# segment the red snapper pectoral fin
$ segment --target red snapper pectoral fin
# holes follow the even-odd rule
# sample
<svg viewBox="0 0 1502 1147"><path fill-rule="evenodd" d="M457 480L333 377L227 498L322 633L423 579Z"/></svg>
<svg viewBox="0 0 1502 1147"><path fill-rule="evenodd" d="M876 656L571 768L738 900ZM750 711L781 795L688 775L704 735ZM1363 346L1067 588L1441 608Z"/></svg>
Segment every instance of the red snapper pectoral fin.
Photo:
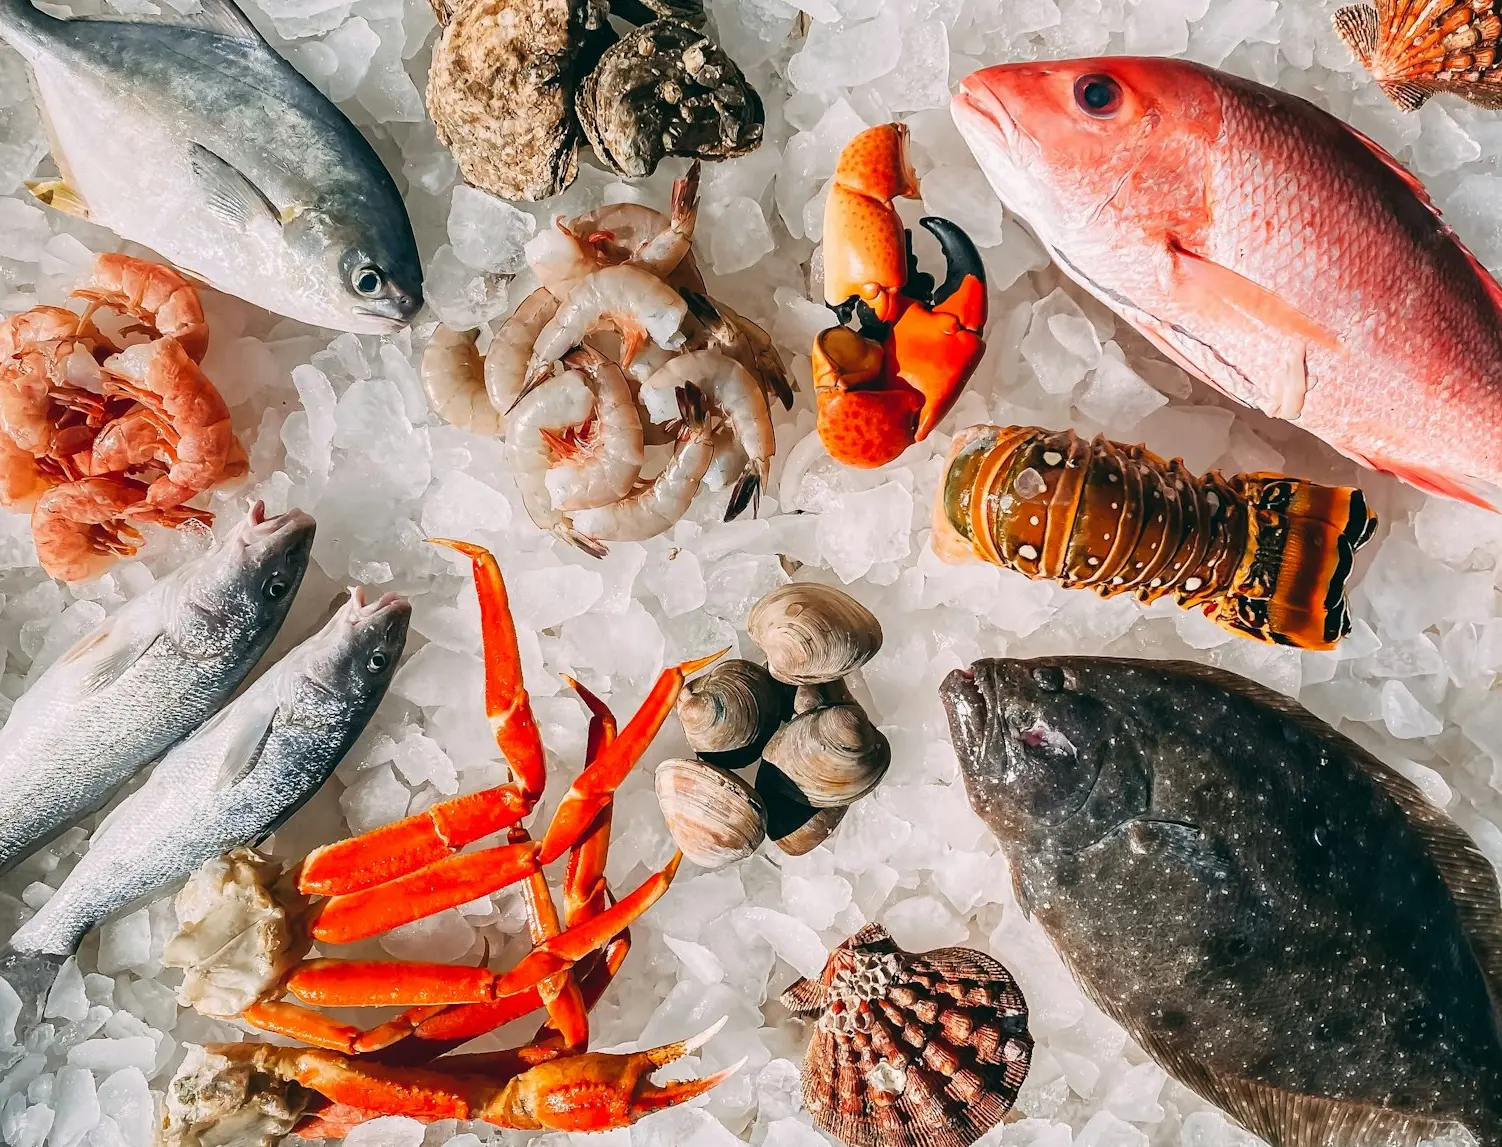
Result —
<svg viewBox="0 0 1502 1147"><path fill-rule="evenodd" d="M1200 313L1216 325L1223 324L1262 338L1273 337L1282 341L1292 337L1333 352L1344 349L1338 336L1306 313L1238 272L1188 249L1170 238L1169 248L1173 263L1174 289L1179 303L1187 313Z"/></svg>

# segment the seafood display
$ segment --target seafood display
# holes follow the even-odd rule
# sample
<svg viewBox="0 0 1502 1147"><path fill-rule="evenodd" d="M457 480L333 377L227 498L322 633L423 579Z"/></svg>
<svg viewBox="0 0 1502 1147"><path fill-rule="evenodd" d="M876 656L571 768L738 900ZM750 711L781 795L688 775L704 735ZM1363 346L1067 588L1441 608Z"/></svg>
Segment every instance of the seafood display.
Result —
<svg viewBox="0 0 1502 1147"><path fill-rule="evenodd" d="M981 360L987 308L985 271L978 251L960 227L945 219L927 216L920 222L942 246L949 273L939 285L917 271L909 234L892 205L896 197L918 198L919 184L907 156L908 128L893 122L860 132L841 152L830 187L824 218L824 298L842 320L859 319L860 333L840 325L818 335L812 352L820 437L830 455L849 466L878 467L896 459L907 447L926 438L952 407Z"/></svg>
<svg viewBox="0 0 1502 1147"><path fill-rule="evenodd" d="M782 994L781 1003L795 1014L817 1017L802 1069L803 1102L819 1127L852 1147L968 1147L998 1124L1014 1105L1030 1065L1033 1046L1024 996L1006 968L983 953L963 948L945 948L917 954L899 949L883 926L870 923L833 950L820 977L800 979Z"/></svg>
<svg viewBox="0 0 1502 1147"><path fill-rule="evenodd" d="M120 557L134 555L143 539L138 526L148 523L171 527L212 522L212 513L185 506L189 500L247 471L247 456L232 432L227 404L197 364L207 350L208 332L196 289L170 268L108 253L97 257L90 283L72 294L88 304L83 313L42 305L0 322L0 467L8 473L0 486L0 507L29 512L39 563L48 574L68 582L95 579ZM152 342L132 341L144 332Z"/></svg>
<svg viewBox="0 0 1502 1147"><path fill-rule="evenodd" d="M951 562L977 557L1033 577L1054 580L1069 588L1087 588L1107 597L1130 593L1145 603L1172 595L1182 608L1197 609L1227 630L1262 640L1312 649L1330 649L1351 630L1344 589L1356 553L1377 527L1359 489L1325 486L1277 474L1190 475L1177 459L1168 463L1143 448L1038 428L976 426L959 433L952 442L934 515L933 547Z"/></svg>
<svg viewBox="0 0 1502 1147"><path fill-rule="evenodd" d="M434 3L442 30L427 81L427 107L441 141L450 148L465 180L481 190L511 200L542 200L565 191L577 176L581 129L601 163L626 176L649 176L666 155L718 161L749 153L761 143L764 115L761 100L734 62L702 32L703 8L620 6L617 15L646 21L618 39L607 21L604 6L591 0L464 0L458 4Z"/></svg>
<svg viewBox="0 0 1502 1147"><path fill-rule="evenodd" d="M1274 1146L1323 1142L1348 1133L1361 1141L1425 1139L1458 1122L1486 1145L1502 1137L1502 1026L1498 1014L1502 915L1496 871L1470 838L1409 781L1287 698L1225 671L1191 663L1064 657L984 661L950 674L940 690L972 806L1003 845L1020 905L1043 927L1087 992L1168 1072Z"/></svg>
<svg viewBox="0 0 1502 1147"><path fill-rule="evenodd" d="M1234 399L1308 430L1352 459L1432 493L1502 510L1502 289L1442 221L1420 182L1374 142L1303 99L1183 60L1114 57L986 68L965 79L952 107L955 121L999 198L1029 224L1065 274L1128 322L1172 361Z"/></svg>
<svg viewBox="0 0 1502 1147"><path fill-rule="evenodd" d="M794 394L787 371L765 330L707 296L692 253L700 170L697 163L675 184L670 215L632 203L608 205L546 229L526 245L527 261L543 285L522 301L493 337L482 361L476 349L477 334L439 327L424 354L422 377L431 407L441 418L478 434L505 434L507 459L529 517L539 528L599 558L609 542L652 539L683 518L700 488L730 489L726 520L758 508L776 448L770 398L791 409ZM648 440L675 447L661 471L646 478Z"/></svg>
<svg viewBox="0 0 1502 1147"><path fill-rule="evenodd" d="M51 664L15 702L0 734L0 868L9 868L80 818L100 808L120 785L215 714L242 683L278 633L307 568L314 530L313 520L298 510L267 519L259 502L216 547L156 582L149 591L130 601Z"/></svg>
<svg viewBox="0 0 1502 1147"><path fill-rule="evenodd" d="M1376 7L1363 3L1338 9L1333 18L1334 27L1359 61L1371 71L1380 89L1401 109L1414 112L1436 93L1451 93L1483 109L1502 108L1502 73L1498 69L1502 35L1502 19L1493 0L1451 0L1441 3L1417 3L1412 0L1376 0Z"/></svg>
<svg viewBox="0 0 1502 1147"><path fill-rule="evenodd" d="M670 712L684 678L719 655L664 670L642 707L619 731L611 711L578 682L569 681L592 715L587 760L539 841L519 824L536 806L547 780L543 747L521 675L517 636L499 568L490 552L463 542L443 542L470 557L479 595L485 650L487 715L515 781L441 802L414 816L316 850L283 875L253 861L215 859L188 884L178 906L188 925L170 945L172 962L188 969L182 993L202 1011L232 1017L313 1046L214 1045L186 1064L171 1088L177 1102L168 1142L193 1142L200 1123L247 1116L238 1106L205 1113L199 1099L230 1093L248 1104L248 1092L225 1087L221 1078L246 1066L262 1081L254 1091L278 1095L293 1124L314 1092L319 1095L299 1133L312 1138L336 1136L369 1117L402 1113L424 1120L471 1118L520 1129L605 1130L709 1091L736 1068L694 1081L657 1086L647 1078L653 1070L695 1050L711 1036L627 1055L588 1053L588 1012L626 956L626 928L665 893L682 859L679 855L627 896L612 898L603 878L614 794ZM304 958L311 944L350 944L516 884L523 884L534 949L508 972L431 963ZM545 1006L550 1020L533 1043L509 1053L444 1056L462 1043ZM400 1017L365 1031L307 1007L407 1006ZM570 859L561 918L542 868L568 853ZM464 854L464 846L504 830L509 843Z"/></svg>
<svg viewBox="0 0 1502 1147"><path fill-rule="evenodd" d="M249 688L165 756L142 787L127 797L95 835L88 851L53 896L10 939L15 952L68 956L98 924L182 882L203 864L235 848L261 842L317 791L363 730L386 691L405 644L411 608L406 599L390 594L369 602L356 586L345 604L322 629L278 661Z"/></svg>
<svg viewBox="0 0 1502 1147"><path fill-rule="evenodd" d="M761 598L747 617L747 632L767 656L767 667L743 660L726 661L687 683L676 704L680 723L699 760L669 759L657 767L656 780L658 803L668 830L686 857L705 868L719 868L749 856L768 836L787 855L802 855L817 847L837 828L848 807L879 784L891 763L891 747L843 682L880 650L882 635L878 620L849 594L814 582L784 585ZM759 762L753 787L730 770Z"/></svg>
<svg viewBox="0 0 1502 1147"><path fill-rule="evenodd" d="M337 330L388 334L406 325L422 305L422 272L407 210L389 173L365 139L335 106L273 49L231 0L209 0L195 15L130 19L57 19L24 0L0 3L0 37L26 59L62 177L31 184L35 196L55 209L79 216L153 249L195 278L277 314Z"/></svg>

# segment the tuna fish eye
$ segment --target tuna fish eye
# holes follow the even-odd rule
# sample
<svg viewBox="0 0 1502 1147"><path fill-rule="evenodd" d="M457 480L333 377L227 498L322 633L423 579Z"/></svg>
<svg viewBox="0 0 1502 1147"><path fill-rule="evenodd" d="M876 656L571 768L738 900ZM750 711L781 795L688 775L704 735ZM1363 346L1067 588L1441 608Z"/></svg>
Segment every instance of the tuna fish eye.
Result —
<svg viewBox="0 0 1502 1147"><path fill-rule="evenodd" d="M371 673L377 673L383 670L387 665L389 661L387 654L381 651L377 651L372 653L367 663L367 667Z"/></svg>
<svg viewBox="0 0 1502 1147"><path fill-rule="evenodd" d="M378 297L385 287L385 277L377 267L367 264L356 268L351 278L352 286L357 293L368 298Z"/></svg>
<svg viewBox="0 0 1502 1147"><path fill-rule="evenodd" d="M1076 80L1074 91L1077 104L1085 113L1095 118L1110 118L1120 110L1123 95L1121 85L1110 76L1101 74L1090 74Z"/></svg>
<svg viewBox="0 0 1502 1147"><path fill-rule="evenodd" d="M1053 693L1062 692L1065 685L1065 678L1062 670L1054 666L1035 666L1031 672L1034 680L1041 691Z"/></svg>

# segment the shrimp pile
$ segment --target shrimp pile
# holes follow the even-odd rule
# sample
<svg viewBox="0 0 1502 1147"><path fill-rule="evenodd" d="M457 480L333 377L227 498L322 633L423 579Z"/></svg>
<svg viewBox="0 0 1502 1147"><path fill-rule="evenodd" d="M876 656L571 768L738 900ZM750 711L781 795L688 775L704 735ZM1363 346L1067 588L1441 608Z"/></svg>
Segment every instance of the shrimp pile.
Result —
<svg viewBox="0 0 1502 1147"><path fill-rule="evenodd" d="M775 448L770 399L792 407L791 380L766 331L709 297L691 248L698 206L698 163L674 187L670 215L633 202L608 205L566 221L560 217L526 246L527 262L541 283L494 334L483 357L477 349L478 331L457 332L439 325L423 355L422 376L432 409L443 421L481 435L505 435L507 459L535 525L595 556L604 556L607 542L646 539L667 531L686 513L699 489L730 490L726 521L759 504ZM671 456L656 477L645 477L648 446L672 445Z"/></svg>
<svg viewBox="0 0 1502 1147"><path fill-rule="evenodd" d="M97 257L90 282L72 293L85 304L82 310L40 305L0 322L0 507L29 514L39 562L49 575L71 583L99 577L117 558L134 554L142 543L141 524L179 527L191 521L210 523L212 514L185 504L215 486L247 472L247 457L232 432L225 400L198 366L208 347L208 331L196 289L172 269L111 252Z"/></svg>

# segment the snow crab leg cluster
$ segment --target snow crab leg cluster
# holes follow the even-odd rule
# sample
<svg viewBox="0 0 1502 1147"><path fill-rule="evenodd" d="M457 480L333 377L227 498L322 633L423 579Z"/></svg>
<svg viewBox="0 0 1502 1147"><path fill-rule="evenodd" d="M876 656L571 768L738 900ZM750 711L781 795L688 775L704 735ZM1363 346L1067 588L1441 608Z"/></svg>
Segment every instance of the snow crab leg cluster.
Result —
<svg viewBox="0 0 1502 1147"><path fill-rule="evenodd" d="M854 318L861 329L835 326L818 334L812 352L819 436L830 456L851 467L874 468L896 459L907 447L924 439L951 409L984 354L983 330L987 316L986 279L980 255L967 235L954 222L934 216L919 221L939 242L947 262L947 278L939 284L917 270L909 235L892 204L897 197L918 198L920 188L907 154L907 128L891 122L859 133L841 152L827 199L823 234L826 301L844 324Z"/></svg>
<svg viewBox="0 0 1502 1147"><path fill-rule="evenodd" d="M471 559L479 597L485 654L487 715L515 780L506 785L442 802L417 815L316 850L283 876L250 855L230 858L201 872L178 899L185 930L168 946L167 961L188 968L184 991L204 1013L234 1015L253 1026L309 1046L227 1045L206 1049L217 1073L236 1066L311 1090L323 1097L298 1130L307 1137L336 1136L376 1114L482 1119L504 1127L597 1130L626 1125L650 1111L686 1101L712 1088L730 1073L659 1087L646 1078L658 1067L693 1051L712 1035L625 1056L588 1053L589 1011L618 971L629 947L628 927L667 891L683 855L617 901L603 879L614 793L670 714L685 677L718 659L720 654L665 669L634 716L620 729L608 707L577 681L568 681L592 714L585 763L539 841L520 825L542 797L546 779L544 751L520 671L517 639L500 570L490 552L464 542L442 541ZM354 942L520 883L534 948L508 971L432 963L306 958L312 945ZM541 1007L549 1018L531 1043L505 1053L447 1056L457 1046ZM393 1005L408 1009L392 1020L367 1029L339 1022L314 1008ZM568 856L560 913L542 869ZM459 850L501 831L507 843L471 852ZM204 1079L174 1081L176 1094L201 1094Z"/></svg>
<svg viewBox="0 0 1502 1147"><path fill-rule="evenodd" d="M97 257L90 284L72 293L88 304L83 312L43 305L0 322L0 507L30 512L39 561L50 575L73 582L100 575L118 556L133 554L142 542L141 523L175 526L213 519L209 513L184 504L221 481L244 474L247 460L231 429L228 407L199 366L208 346L208 332L196 290L172 269L111 252Z"/></svg>
<svg viewBox="0 0 1502 1147"><path fill-rule="evenodd" d="M481 364L473 337L439 328L424 356L423 374L432 407L446 420L483 434L505 433L508 457L529 514L537 526L599 557L609 541L638 540L660 535L682 517L700 488L730 489L726 520L758 506L775 450L770 398L792 407L790 379L766 331L709 297L690 246L697 216L698 164L675 184L670 216L638 204L612 204L555 225L528 243L527 260L541 283L496 333ZM658 475L644 478L648 446L671 444L675 453Z"/></svg>

